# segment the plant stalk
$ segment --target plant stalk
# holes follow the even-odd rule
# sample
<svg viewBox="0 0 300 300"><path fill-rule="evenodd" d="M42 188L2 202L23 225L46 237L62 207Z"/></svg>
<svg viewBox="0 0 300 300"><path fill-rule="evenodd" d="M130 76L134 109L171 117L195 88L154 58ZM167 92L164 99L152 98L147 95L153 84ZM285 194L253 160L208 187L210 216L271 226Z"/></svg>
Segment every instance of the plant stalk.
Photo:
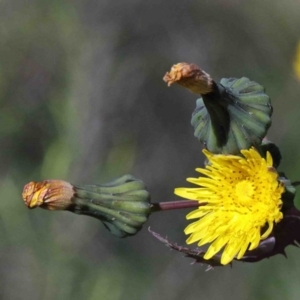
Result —
<svg viewBox="0 0 300 300"><path fill-rule="evenodd" d="M207 204L205 203L199 203L198 201L184 200L178 200L180 201L161 202L156 203L152 203L150 208L151 210L151 212L163 211L179 209L192 208L198 207Z"/></svg>

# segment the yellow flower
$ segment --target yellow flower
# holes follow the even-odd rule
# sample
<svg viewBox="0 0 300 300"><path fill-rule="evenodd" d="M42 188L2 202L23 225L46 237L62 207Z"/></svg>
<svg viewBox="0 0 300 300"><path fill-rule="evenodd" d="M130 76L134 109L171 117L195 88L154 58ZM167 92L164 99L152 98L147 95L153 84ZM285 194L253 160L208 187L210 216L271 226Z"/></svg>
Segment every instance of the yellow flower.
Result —
<svg viewBox="0 0 300 300"><path fill-rule="evenodd" d="M210 259L223 248L221 263L225 265L231 262L234 258L241 259L247 250L252 250L259 246L260 241L268 237L272 231L274 223L279 222L283 216L280 210L282 205L281 196L284 190L283 185L278 182L278 174L272 166L272 158L269 152L265 160L262 156L254 148L240 151L244 157L232 155L215 155L206 150L202 151L211 163L204 168L195 169L207 177L190 178L186 180L201 187L195 188L175 188L175 194L190 200L196 200L201 204L198 209L188 214L186 219L200 219L186 227L185 234L190 234L186 244L198 242L198 246L210 244L204 256L205 259Z"/></svg>
<svg viewBox="0 0 300 300"><path fill-rule="evenodd" d="M300 80L300 42L299 42L297 47L296 52L295 58L293 63L294 71L298 79Z"/></svg>

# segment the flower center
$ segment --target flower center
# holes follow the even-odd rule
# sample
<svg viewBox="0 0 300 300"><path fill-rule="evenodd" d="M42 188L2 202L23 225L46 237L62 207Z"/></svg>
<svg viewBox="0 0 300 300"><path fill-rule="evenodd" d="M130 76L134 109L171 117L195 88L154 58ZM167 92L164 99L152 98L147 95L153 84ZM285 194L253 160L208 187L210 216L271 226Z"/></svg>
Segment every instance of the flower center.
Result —
<svg viewBox="0 0 300 300"><path fill-rule="evenodd" d="M243 180L239 182L238 182L235 187L235 192L237 201L242 204L248 204L253 200L254 190L253 184L249 181L247 180Z"/></svg>

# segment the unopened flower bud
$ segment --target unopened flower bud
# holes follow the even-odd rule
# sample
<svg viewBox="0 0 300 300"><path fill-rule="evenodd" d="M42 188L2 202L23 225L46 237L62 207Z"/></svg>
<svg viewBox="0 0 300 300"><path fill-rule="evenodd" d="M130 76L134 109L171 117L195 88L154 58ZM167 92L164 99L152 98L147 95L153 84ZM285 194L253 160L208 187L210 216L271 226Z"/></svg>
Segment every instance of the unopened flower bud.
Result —
<svg viewBox="0 0 300 300"><path fill-rule="evenodd" d="M201 95L196 104L196 108L192 115L191 123L194 128L194 134L204 146L206 149L215 154L239 154L241 150L253 147L259 149L263 139L266 135L271 123L272 108L269 97L264 91L264 87L257 83L245 77L239 78L225 78L221 79L220 83L215 83L209 75L194 64L182 63L174 64L169 73L168 71L163 79L170 85L175 82L195 93Z"/></svg>
<svg viewBox="0 0 300 300"><path fill-rule="evenodd" d="M125 175L109 183L101 185L72 185L67 182L59 180L45 180L41 182L31 182L25 185L22 195L26 205L30 208L39 207L50 210L67 210L75 213L94 217L102 221L105 226L115 235L119 237L123 237L136 234L147 220L150 213L150 195L143 182L130 175Z"/></svg>
<svg viewBox="0 0 300 300"><path fill-rule="evenodd" d="M65 210L69 208L72 204L71 200L73 196L74 192L73 187L70 183L60 180L45 180L40 182L31 182L25 185L23 190L22 197L26 205L30 208L40 207L45 209L52 210Z"/></svg>
<svg viewBox="0 0 300 300"><path fill-rule="evenodd" d="M213 88L213 81L209 74L200 69L197 65L193 64L185 63L179 63L172 66L170 72L167 72L163 78L164 81L168 83L168 87L175 82L184 87L188 89L194 93L203 95L211 92Z"/></svg>

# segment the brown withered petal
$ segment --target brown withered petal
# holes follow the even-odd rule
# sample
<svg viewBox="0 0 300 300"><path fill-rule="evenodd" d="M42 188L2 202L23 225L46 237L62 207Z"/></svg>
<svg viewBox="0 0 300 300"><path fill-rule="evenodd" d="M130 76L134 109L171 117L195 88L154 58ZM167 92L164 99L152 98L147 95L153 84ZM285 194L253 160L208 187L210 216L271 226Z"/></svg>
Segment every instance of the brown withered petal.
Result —
<svg viewBox="0 0 300 300"><path fill-rule="evenodd" d="M74 194L73 186L69 183L65 181L59 180L45 180L40 182L30 182L24 186L22 197L24 201L28 208L33 209L31 208L39 207L50 210L64 210L69 208L72 204L71 199Z"/></svg>
<svg viewBox="0 0 300 300"><path fill-rule="evenodd" d="M213 81L209 74L200 69L197 65L182 62L177 64L173 65L170 71L166 73L163 79L169 86L175 82L188 89L194 93L203 95L212 92L213 88Z"/></svg>

